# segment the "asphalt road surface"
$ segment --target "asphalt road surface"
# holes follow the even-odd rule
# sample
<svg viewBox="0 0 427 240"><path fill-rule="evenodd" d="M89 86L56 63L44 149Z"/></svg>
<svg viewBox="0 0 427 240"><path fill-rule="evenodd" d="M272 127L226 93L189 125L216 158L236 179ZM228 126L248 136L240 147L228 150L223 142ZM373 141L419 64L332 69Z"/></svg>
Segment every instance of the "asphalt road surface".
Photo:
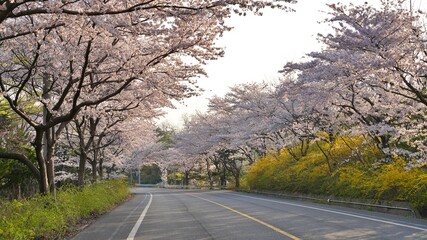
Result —
<svg viewBox="0 0 427 240"><path fill-rule="evenodd" d="M427 221L423 220L359 210L305 202L286 200L258 195L221 191L180 190L146 188L134 188L135 197L104 216L75 236L74 240L113 240L120 239L135 240L139 239L150 240L171 239L175 240L208 239L259 240L282 239L360 239L366 240L375 239L427 239Z"/></svg>

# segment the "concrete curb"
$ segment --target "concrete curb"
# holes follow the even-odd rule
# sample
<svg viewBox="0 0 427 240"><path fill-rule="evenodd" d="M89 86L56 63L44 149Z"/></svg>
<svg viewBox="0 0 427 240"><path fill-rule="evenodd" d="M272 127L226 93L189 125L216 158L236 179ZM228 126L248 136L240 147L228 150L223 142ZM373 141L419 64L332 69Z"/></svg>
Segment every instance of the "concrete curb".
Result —
<svg viewBox="0 0 427 240"><path fill-rule="evenodd" d="M408 202L386 201L379 200L359 199L354 199L344 198L333 196L325 196L302 194L294 194L278 191L248 190L250 191L245 190L237 189L234 191L273 196L288 199L295 199L325 204L341 206L372 211L392 214L409 217L417 218L421 218L421 216L417 210L412 208Z"/></svg>

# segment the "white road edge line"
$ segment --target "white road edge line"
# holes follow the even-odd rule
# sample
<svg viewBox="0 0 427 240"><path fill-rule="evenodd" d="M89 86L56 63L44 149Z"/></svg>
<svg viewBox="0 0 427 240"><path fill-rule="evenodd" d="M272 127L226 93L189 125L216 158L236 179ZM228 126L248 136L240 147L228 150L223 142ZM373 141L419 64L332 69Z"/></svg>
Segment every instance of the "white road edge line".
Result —
<svg viewBox="0 0 427 240"><path fill-rule="evenodd" d="M112 240L115 239L117 233L121 228L123 225L133 214L145 201L146 200L148 195L145 195L144 199L141 201L140 202L128 215L116 229L111 235L108 239L108 240Z"/></svg>
<svg viewBox="0 0 427 240"><path fill-rule="evenodd" d="M348 213L331 210L330 210L302 205L284 202L266 199L263 198L253 197L248 196L232 193L231 194L243 197L249 198L266 201L276 203L287 205L295 206L305 208L312 209L320 211L328 212L347 216L363 219L378 222L404 227L423 231L427 231L427 228L423 228L410 225L393 222L379 219L362 216Z"/></svg>
<svg viewBox="0 0 427 240"><path fill-rule="evenodd" d="M150 192L150 197L149 201L144 209L136 223L132 229L130 233L127 238L127 240L134 240L135 235L141 224L147 212L149 207L150 207L152 200L152 195Z"/></svg>

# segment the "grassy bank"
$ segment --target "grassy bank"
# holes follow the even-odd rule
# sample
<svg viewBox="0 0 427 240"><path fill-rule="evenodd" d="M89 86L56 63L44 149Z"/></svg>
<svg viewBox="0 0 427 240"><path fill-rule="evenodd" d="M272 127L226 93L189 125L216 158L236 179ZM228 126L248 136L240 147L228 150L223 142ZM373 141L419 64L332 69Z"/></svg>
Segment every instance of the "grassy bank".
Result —
<svg viewBox="0 0 427 240"><path fill-rule="evenodd" d="M52 196L38 196L30 199L19 201L15 200L11 202L7 201L0 202L0 239L60 239L74 230L76 225L83 220L104 213L129 197L130 195L129 189L125 181L121 180L111 180L86 186L81 188L77 187L69 187L60 189L57 194L56 199Z"/></svg>
<svg viewBox="0 0 427 240"><path fill-rule="evenodd" d="M292 156L289 152L295 152L299 149L285 149L278 153L272 153L259 160L249 168L243 180L243 186L249 189L256 190L286 191L293 193L301 193L354 198L399 201L407 201L423 215L427 217L427 172L420 167L408 168L408 161L396 156L386 161L378 161L384 156L370 144L366 144L361 139L345 137L347 138L337 138L333 144L327 143L311 144L305 156Z"/></svg>

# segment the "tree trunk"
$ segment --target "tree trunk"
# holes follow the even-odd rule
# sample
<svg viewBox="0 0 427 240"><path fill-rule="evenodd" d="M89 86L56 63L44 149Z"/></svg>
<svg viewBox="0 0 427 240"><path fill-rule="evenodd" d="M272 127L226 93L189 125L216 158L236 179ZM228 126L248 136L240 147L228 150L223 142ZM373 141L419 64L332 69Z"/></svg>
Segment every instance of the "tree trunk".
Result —
<svg viewBox="0 0 427 240"><path fill-rule="evenodd" d="M208 179L209 187L209 189L213 189L213 183L212 172L210 168L210 166L209 159L204 160L206 161L206 167Z"/></svg>
<svg viewBox="0 0 427 240"><path fill-rule="evenodd" d="M78 174L78 184L79 186L83 186L84 185L85 175L85 169L87 158L86 154L83 149L83 152L80 153L79 163Z"/></svg>
<svg viewBox="0 0 427 240"><path fill-rule="evenodd" d="M220 187L226 187L226 177L223 175L221 175L220 178Z"/></svg>
<svg viewBox="0 0 427 240"><path fill-rule="evenodd" d="M235 187L236 189L240 188L240 174L237 174L233 177L235 177Z"/></svg>
<svg viewBox="0 0 427 240"><path fill-rule="evenodd" d="M301 141L301 146L300 150L301 154L301 157L303 157L307 155L310 144L310 140L308 139L304 139L302 140Z"/></svg>
<svg viewBox="0 0 427 240"><path fill-rule="evenodd" d="M351 148L350 144L346 141L345 137L341 137L341 138L346 146L351 150L351 152L356 154L358 158L358 159L362 164L365 168L367 165L364 160L362 155L360 153L359 149L357 149L357 145L355 150L352 146ZM352 141L350 137L349 139L351 141Z"/></svg>
<svg viewBox="0 0 427 240"><path fill-rule="evenodd" d="M99 147L99 142L97 145L96 142L97 141L93 141L93 161L95 165L94 167L93 165L93 171L96 171L100 180L104 179L103 178L103 163L102 158L99 157L100 154L99 153L100 151L98 147ZM96 165L98 165L98 168L96 168ZM96 174L95 172L94 174Z"/></svg>
<svg viewBox="0 0 427 240"><path fill-rule="evenodd" d="M80 153L78 173L78 184L79 186L83 186L85 182L86 162L88 159L88 153L89 149L92 144L95 133L96 127L92 128L92 125L89 130L90 136L89 134L89 138L86 143L85 141L85 137L87 125L87 122L85 118L82 118L80 122L78 119L74 119L74 122L79 139L79 149Z"/></svg>
<svg viewBox="0 0 427 240"><path fill-rule="evenodd" d="M98 159L98 175L101 180L104 179L103 174L104 170L103 172L103 159L102 157Z"/></svg>
<svg viewBox="0 0 427 240"><path fill-rule="evenodd" d="M47 174L50 192L54 195L56 194L55 175L55 171L54 166L55 168L53 157L54 146L55 144L54 127L50 128L52 129L47 129L44 134L44 146L43 148L44 154L43 154L45 159L47 170Z"/></svg>
<svg viewBox="0 0 427 240"><path fill-rule="evenodd" d="M48 185L50 191L54 196L56 193L55 181L54 162L52 157L53 155L53 150L55 142L55 138L54 125L50 128L45 126L50 122L52 116L44 104L43 106L43 125L44 127L41 132L42 138L42 145L41 149L44 162L46 165L46 170ZM49 93L50 88L52 83L51 78L47 74L43 74L43 91L42 98L48 101L51 97Z"/></svg>
<svg viewBox="0 0 427 240"><path fill-rule="evenodd" d="M92 182L96 182L97 180L97 163L96 161L92 161L91 163L92 171Z"/></svg>
<svg viewBox="0 0 427 240"><path fill-rule="evenodd" d="M41 143L40 143L36 132L35 148L37 161L38 161L37 166L28 159L25 155L18 153L6 153L0 152L0 158L16 160L24 164L29 168L36 178L40 193L44 194L48 192L49 190L49 183L47 175L47 170L46 165L44 162L43 157L40 150Z"/></svg>
<svg viewBox="0 0 427 240"><path fill-rule="evenodd" d="M226 187L226 173L225 169L221 172L220 179L220 187Z"/></svg>
<svg viewBox="0 0 427 240"><path fill-rule="evenodd" d="M318 142L319 141L316 141L316 145L317 145L320 151L321 151L325 158L328 168L329 174L332 174L333 171L332 166L330 162L330 158L326 152L322 148Z"/></svg>
<svg viewBox="0 0 427 240"><path fill-rule="evenodd" d="M189 176L190 172L188 171L184 171L184 181L183 185L187 185L185 186L189 185Z"/></svg>
<svg viewBox="0 0 427 240"><path fill-rule="evenodd" d="M34 142L35 149L36 153L36 157L38 162L40 175L39 184L40 182L40 191L42 194L46 194L49 190L49 185L48 178L47 167L43 154L43 146L42 142L43 136L43 131L39 130L36 130L36 134Z"/></svg>
<svg viewBox="0 0 427 240"><path fill-rule="evenodd" d="M290 155L295 161L299 161L299 157L296 155L292 148L293 147L285 147L285 148Z"/></svg>

